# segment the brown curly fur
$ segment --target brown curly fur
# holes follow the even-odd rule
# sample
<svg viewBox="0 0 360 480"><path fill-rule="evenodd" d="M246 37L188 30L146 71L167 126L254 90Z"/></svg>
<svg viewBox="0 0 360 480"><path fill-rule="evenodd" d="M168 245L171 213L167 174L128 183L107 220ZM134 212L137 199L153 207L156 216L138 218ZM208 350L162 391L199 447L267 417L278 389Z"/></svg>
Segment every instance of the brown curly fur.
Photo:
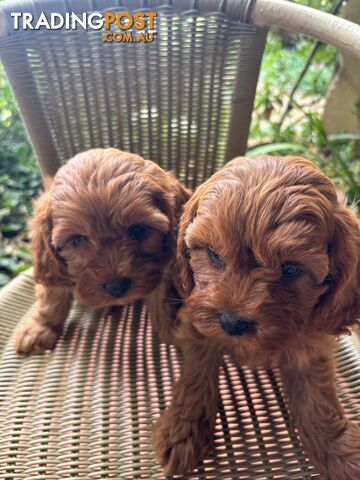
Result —
<svg viewBox="0 0 360 480"><path fill-rule="evenodd" d="M83 304L95 307L122 305L145 297L156 320L161 327L163 339L168 341L169 327L168 321L173 322L175 303L166 299L167 295L176 295L176 269L174 265L178 220L185 202L191 194L171 174L164 171L156 164L137 155L111 148L90 150L77 155L61 167L54 178L47 181L47 189L36 203L34 216L30 224L35 281L37 285L37 307L33 315L17 332L15 346L18 353L28 353L53 348L67 316L73 297ZM119 298L114 298L103 288L104 284L123 277L131 278L131 286L127 293ZM147 226L148 231L144 238L134 240L129 235L129 229L135 225ZM77 235L84 235L87 239L80 245L74 245L71 240Z"/></svg>
<svg viewBox="0 0 360 480"><path fill-rule="evenodd" d="M360 428L346 419L336 395L333 354L335 335L347 332L350 327L359 325L360 310L359 259L360 246L359 219L340 199L332 182L309 161L297 157L279 158L275 157L239 158L233 160L199 187L185 207L180 223L178 243L178 260L181 266L186 302L179 312L180 323L176 339L184 354L184 370L174 390L172 406L159 418L153 429L154 448L167 474L191 472L208 450L213 435L218 403L218 369L223 353L230 353L237 362L251 366L279 367L294 420L307 454L325 477L332 480L358 480L360 476ZM252 328L242 336L230 336L221 328L218 317L224 311L251 320ZM287 262L297 262L302 265L302 274L291 280L284 280L281 266ZM207 246L218 254L224 265L214 262L208 254Z"/></svg>

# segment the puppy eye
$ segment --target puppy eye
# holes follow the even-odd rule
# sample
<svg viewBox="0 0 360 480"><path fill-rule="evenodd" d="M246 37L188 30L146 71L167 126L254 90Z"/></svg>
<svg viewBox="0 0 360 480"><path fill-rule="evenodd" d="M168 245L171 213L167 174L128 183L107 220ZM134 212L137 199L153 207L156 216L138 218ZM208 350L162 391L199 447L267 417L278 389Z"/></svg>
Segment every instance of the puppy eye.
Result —
<svg viewBox="0 0 360 480"><path fill-rule="evenodd" d="M213 263L218 267L219 267L223 268L225 264L217 253L209 247L207 247L207 252L208 256L212 262Z"/></svg>
<svg viewBox="0 0 360 480"><path fill-rule="evenodd" d="M149 227L142 225L132 225L128 230L128 234L131 239L135 240L139 240L145 238L149 231Z"/></svg>
<svg viewBox="0 0 360 480"><path fill-rule="evenodd" d="M302 269L300 265L295 264L288 262L287 262L282 265L282 278L288 280L293 279L297 277L302 273Z"/></svg>
<svg viewBox="0 0 360 480"><path fill-rule="evenodd" d="M75 236L71 237L71 243L74 247L78 247L84 244L88 239L89 238L83 235L73 235Z"/></svg>

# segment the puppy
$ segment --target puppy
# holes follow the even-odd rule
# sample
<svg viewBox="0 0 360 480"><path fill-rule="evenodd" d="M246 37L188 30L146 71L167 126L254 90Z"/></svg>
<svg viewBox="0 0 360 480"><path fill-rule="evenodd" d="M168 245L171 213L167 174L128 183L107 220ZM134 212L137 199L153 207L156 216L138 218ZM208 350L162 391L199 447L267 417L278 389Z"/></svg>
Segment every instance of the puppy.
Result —
<svg viewBox="0 0 360 480"><path fill-rule="evenodd" d="M156 164L137 155L111 148L90 150L77 155L60 168L43 195L37 201L34 216L30 225L37 303L34 315L16 332L15 349L19 353L39 352L54 348L74 298L83 304L95 307L106 307L125 304L144 298L158 327L163 340L169 341L176 301L166 302L167 296L176 297L176 267L175 262L177 226L182 207L191 194L171 174L164 171Z"/></svg>
<svg viewBox="0 0 360 480"><path fill-rule="evenodd" d="M207 453L214 430L218 404L218 371L223 353L229 353L240 365L279 367L295 424L307 453L320 472L329 480L360 480L360 428L346 419L336 394L333 352L336 336L360 324L360 232L359 219L339 198L332 182L309 161L299 157L235 158L199 188L187 204L180 222L178 245L178 256L183 276L183 286L187 300L178 313L180 322L176 336L184 354L184 370L174 391L172 404L153 427L153 439L156 452L167 474L182 473L192 470Z"/></svg>

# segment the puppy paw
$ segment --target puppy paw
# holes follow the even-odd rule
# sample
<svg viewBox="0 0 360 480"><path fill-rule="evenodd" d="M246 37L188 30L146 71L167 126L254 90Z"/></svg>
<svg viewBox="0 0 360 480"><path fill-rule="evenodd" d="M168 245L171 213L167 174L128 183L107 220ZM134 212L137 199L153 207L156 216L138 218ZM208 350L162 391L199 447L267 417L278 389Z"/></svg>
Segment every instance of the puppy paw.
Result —
<svg viewBox="0 0 360 480"><path fill-rule="evenodd" d="M196 419L184 419L184 412L177 412L175 408L170 408L163 413L153 426L152 435L153 445L159 462L164 468L165 475L183 474L191 472L207 454L211 448L213 432L213 425L208 421Z"/></svg>
<svg viewBox="0 0 360 480"><path fill-rule="evenodd" d="M18 329L15 335L15 351L19 354L24 354L41 353L47 350L52 350L55 346L60 333L43 324L39 323L33 316Z"/></svg>

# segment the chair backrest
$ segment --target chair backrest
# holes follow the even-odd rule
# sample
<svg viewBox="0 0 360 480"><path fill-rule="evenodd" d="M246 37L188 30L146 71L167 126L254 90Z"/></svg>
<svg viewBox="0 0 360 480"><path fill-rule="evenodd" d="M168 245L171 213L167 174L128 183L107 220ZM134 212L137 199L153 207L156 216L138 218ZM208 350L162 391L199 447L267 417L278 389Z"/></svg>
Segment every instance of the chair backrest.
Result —
<svg viewBox="0 0 360 480"><path fill-rule="evenodd" d="M112 146L138 153L157 162L165 168L173 170L187 186L194 187L208 177L228 159L245 152L258 75L266 36L266 29L247 24L249 0L239 2L239 7L229 17L223 1L166 1L137 2L125 0L116 8L116 1L83 1L40 0L3 2L0 7L3 34L0 40L0 55L11 83L37 157L45 174L53 174L61 163L79 151L90 148ZM11 12L29 12L37 19L41 12L85 12L95 10L134 11L134 5L141 11L157 11L156 28L157 35L153 43L103 43L104 30L14 30Z"/></svg>

